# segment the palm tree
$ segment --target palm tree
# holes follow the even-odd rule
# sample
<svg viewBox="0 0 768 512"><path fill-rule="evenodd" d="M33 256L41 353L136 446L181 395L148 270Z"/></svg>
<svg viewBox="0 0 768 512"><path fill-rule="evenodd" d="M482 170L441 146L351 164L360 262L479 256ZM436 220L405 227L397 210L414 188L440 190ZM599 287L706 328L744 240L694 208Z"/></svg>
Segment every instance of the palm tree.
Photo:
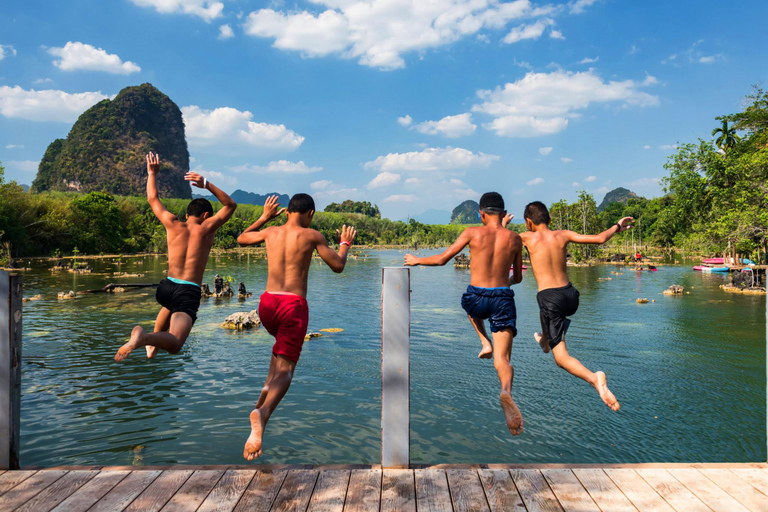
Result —
<svg viewBox="0 0 768 512"><path fill-rule="evenodd" d="M727 120L723 120L721 127L717 128L712 131L712 136L720 135L715 142L716 146L724 151L732 149L741 138L736 133L736 129L728 126Z"/></svg>

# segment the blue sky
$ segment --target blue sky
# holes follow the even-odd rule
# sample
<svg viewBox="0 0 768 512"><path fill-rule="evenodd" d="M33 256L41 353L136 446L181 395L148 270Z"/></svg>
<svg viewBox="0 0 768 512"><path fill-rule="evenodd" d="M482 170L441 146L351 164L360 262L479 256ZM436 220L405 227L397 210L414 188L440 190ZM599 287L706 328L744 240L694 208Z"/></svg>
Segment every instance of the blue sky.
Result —
<svg viewBox="0 0 768 512"><path fill-rule="evenodd" d="M76 0L54 2L29 0L0 6L0 156L7 178L30 184L46 147L56 137L65 137L80 112L127 86L150 82L172 98L183 110L193 167L227 190L311 192L320 207L334 200L363 199L377 203L385 216L399 219L431 208L447 210L490 189L501 192L518 220L527 201L573 200L580 189L589 190L599 202L606 191L622 185L648 197L662 194L663 165L677 143L709 138L717 115L738 111L752 85L768 80L764 22L768 15L768 2L747 1L728 6L712 1L660 1L578 0L563 2L468 0L319 0L298 2L233 0Z"/></svg>

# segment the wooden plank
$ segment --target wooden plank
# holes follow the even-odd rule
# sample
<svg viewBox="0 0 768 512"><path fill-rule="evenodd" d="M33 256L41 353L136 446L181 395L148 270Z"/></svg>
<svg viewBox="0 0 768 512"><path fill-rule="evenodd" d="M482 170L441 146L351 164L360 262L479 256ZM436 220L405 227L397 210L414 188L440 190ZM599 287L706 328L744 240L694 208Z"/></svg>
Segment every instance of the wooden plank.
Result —
<svg viewBox="0 0 768 512"><path fill-rule="evenodd" d="M768 473L759 469L751 468L732 468L731 471L738 476L760 491L764 494L768 495Z"/></svg>
<svg viewBox="0 0 768 512"><path fill-rule="evenodd" d="M48 470L44 471L39 471L25 479L11 490L0 496L0 511L12 510L22 505L31 499L68 473L68 471L60 470Z"/></svg>
<svg viewBox="0 0 768 512"><path fill-rule="evenodd" d="M96 503L130 473L129 471L100 471L91 480L86 483L52 510L54 512L84 512Z"/></svg>
<svg viewBox="0 0 768 512"><path fill-rule="evenodd" d="M563 509L548 484L539 470L515 469L511 469L510 473L521 496L529 512L562 512Z"/></svg>
<svg viewBox="0 0 768 512"><path fill-rule="evenodd" d="M646 468L635 470L641 477L678 512L709 512L712 510L664 469L656 469Z"/></svg>
<svg viewBox="0 0 768 512"><path fill-rule="evenodd" d="M604 473L602 469L574 469L573 472L580 482L603 512L635 512L637 510L611 479Z"/></svg>
<svg viewBox="0 0 768 512"><path fill-rule="evenodd" d="M71 471L62 477L39 493L33 498L15 510L17 512L48 512L59 504L97 475L99 471Z"/></svg>
<svg viewBox="0 0 768 512"><path fill-rule="evenodd" d="M244 493L233 512L260 511L268 511L274 501L276 496L286 477L288 471L257 471L250 484Z"/></svg>
<svg viewBox="0 0 768 512"><path fill-rule="evenodd" d="M709 507L716 512L750 512L744 506L719 487L715 485L695 468L679 468L666 470L692 492Z"/></svg>
<svg viewBox="0 0 768 512"><path fill-rule="evenodd" d="M4 494L29 477L37 472L34 470L17 470L13 471L7 471L0 475L0 495Z"/></svg>
<svg viewBox="0 0 768 512"><path fill-rule="evenodd" d="M309 506L309 512L343 512L346 495L350 479L350 471L346 470L326 470L320 472Z"/></svg>
<svg viewBox="0 0 768 512"><path fill-rule="evenodd" d="M595 511L600 509L570 469L546 469L541 471L559 501L565 512Z"/></svg>
<svg viewBox="0 0 768 512"><path fill-rule="evenodd" d="M416 512L415 487L415 483L413 471L405 469L384 469L382 477L381 504L381 512Z"/></svg>
<svg viewBox="0 0 768 512"><path fill-rule="evenodd" d="M604 471L640 512L675 512L673 508L639 475L632 469L606 468Z"/></svg>
<svg viewBox="0 0 768 512"><path fill-rule="evenodd" d="M446 471L454 511L459 512L489 512L489 507L485 495L482 484L476 470L470 470L454 469Z"/></svg>
<svg viewBox="0 0 768 512"><path fill-rule="evenodd" d="M293 470L288 472L273 504L270 510L276 512L303 512L307 509L319 472L315 470Z"/></svg>
<svg viewBox="0 0 768 512"><path fill-rule="evenodd" d="M511 476L507 470L495 469L480 469L478 474L485 490L486 496L491 512L526 512L527 510L517 489Z"/></svg>
<svg viewBox="0 0 768 512"><path fill-rule="evenodd" d="M403 267L384 267L382 271L382 383L381 435L382 466L386 468L409 468L410 433L409 414L410 379L410 269Z"/></svg>
<svg viewBox="0 0 768 512"><path fill-rule="evenodd" d="M11 275L4 271L0 271L0 469L19 469L19 453L21 378L22 342L22 291L23 277L19 275Z"/></svg>
<svg viewBox="0 0 768 512"><path fill-rule="evenodd" d="M256 470L227 470L216 485L203 502L197 512L231 512L236 505L256 474Z"/></svg>
<svg viewBox="0 0 768 512"><path fill-rule="evenodd" d="M205 499L221 478L224 473L222 470L200 470L194 472L161 510L164 512L176 512L195 511Z"/></svg>
<svg viewBox="0 0 768 512"><path fill-rule="evenodd" d="M88 512L112 512L121 511L126 507L150 485L162 472L158 470L150 471L141 470L132 472L88 510Z"/></svg>
<svg viewBox="0 0 768 512"><path fill-rule="evenodd" d="M444 470L436 469L418 469L414 471L417 505L419 512L442 512L452 510L452 505L450 492L446 475Z"/></svg>
<svg viewBox="0 0 768 512"><path fill-rule="evenodd" d="M768 497L727 469L706 468L699 470L702 474L738 501L748 509L753 511L764 510L768 510Z"/></svg>
<svg viewBox="0 0 768 512"><path fill-rule="evenodd" d="M380 508L381 497L382 471L378 469L371 470L352 470L344 508L344 512L378 512Z"/></svg>
<svg viewBox="0 0 768 512"><path fill-rule="evenodd" d="M194 472L190 470L172 470L163 472L124 510L127 512L155 512L160 510L171 498L176 492L190 477Z"/></svg>

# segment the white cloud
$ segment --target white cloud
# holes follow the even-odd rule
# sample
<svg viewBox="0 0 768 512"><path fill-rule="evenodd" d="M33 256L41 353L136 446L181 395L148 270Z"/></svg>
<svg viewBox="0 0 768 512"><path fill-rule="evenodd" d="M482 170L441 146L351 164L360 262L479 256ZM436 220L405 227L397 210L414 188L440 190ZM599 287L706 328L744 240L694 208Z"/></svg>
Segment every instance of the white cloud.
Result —
<svg viewBox="0 0 768 512"><path fill-rule="evenodd" d="M661 145L660 144L659 149L664 150L672 150L677 149L678 146L675 144L664 144L666 145Z"/></svg>
<svg viewBox="0 0 768 512"><path fill-rule="evenodd" d="M707 64L711 64L715 62L716 58L714 55L710 55L712 56L703 56L699 58L698 62L700 63Z"/></svg>
<svg viewBox="0 0 768 512"><path fill-rule="evenodd" d="M402 176L399 174L387 172L381 172L372 180L371 180L367 186L368 189L370 189L393 185L399 182Z"/></svg>
<svg viewBox="0 0 768 512"><path fill-rule="evenodd" d="M573 162L573 159L568 157L562 157L560 158L561 162L565 163L569 163Z"/></svg>
<svg viewBox="0 0 768 512"><path fill-rule="evenodd" d="M635 54L640 52L640 50L636 45L632 45L629 52L630 55Z"/></svg>
<svg viewBox="0 0 768 512"><path fill-rule="evenodd" d="M5 162L8 168L14 169L25 172L35 172L38 171L39 161L24 160L25 161L12 161Z"/></svg>
<svg viewBox="0 0 768 512"><path fill-rule="evenodd" d="M579 60L579 64L586 64L598 62L599 58L599 56L594 57L596 58L590 58L586 57L580 61Z"/></svg>
<svg viewBox="0 0 768 512"><path fill-rule="evenodd" d="M658 104L658 97L639 90L642 84L633 80L617 81L604 81L591 69L583 72L568 72L561 70L545 73L528 72L521 80L500 86L493 90L480 90L476 93L482 102L473 106L472 111L485 113L495 117L490 123L485 124L484 128L496 132L497 135L511 137L533 137L557 133L568 127L569 119L581 115L576 111L586 109L593 103L621 102L622 104L644 107Z"/></svg>
<svg viewBox="0 0 768 512"><path fill-rule="evenodd" d="M545 18L532 23L519 25L515 27L507 34L503 40L504 43L511 44L528 39L538 39L543 33L546 28L554 23L553 19Z"/></svg>
<svg viewBox="0 0 768 512"><path fill-rule="evenodd" d="M39 85L51 83L54 81L50 78L39 78L32 81L33 85Z"/></svg>
<svg viewBox="0 0 768 512"><path fill-rule="evenodd" d="M8 55L15 56L17 55L17 51L15 49L12 45L0 45L0 61L4 60L7 54Z"/></svg>
<svg viewBox="0 0 768 512"><path fill-rule="evenodd" d="M202 109L197 106L193 105L181 108L184 119L187 137L193 142L204 145L209 144L238 142L249 146L295 150L302 144L305 138L282 125L252 122L253 114L248 111L242 111L229 107L222 107L211 110Z"/></svg>
<svg viewBox="0 0 768 512"><path fill-rule="evenodd" d="M328 180L321 180L310 183L310 188L313 190L322 190L326 189L333 184L332 183L332 182Z"/></svg>
<svg viewBox="0 0 768 512"><path fill-rule="evenodd" d="M406 179L405 182L406 185L414 185L419 183L423 180L413 177L410 178Z"/></svg>
<svg viewBox="0 0 768 512"><path fill-rule="evenodd" d="M330 199L352 199L360 196L358 188L348 188L331 183L333 182L328 181L327 185L317 191L315 196ZM317 183L323 183L327 180L323 180L323 182L314 182Z"/></svg>
<svg viewBox="0 0 768 512"><path fill-rule="evenodd" d="M5 149L13 149L22 148L26 147L23 145L9 144L5 146Z"/></svg>
<svg viewBox="0 0 768 512"><path fill-rule="evenodd" d="M236 172L248 172L260 174L280 173L281 174L308 174L322 171L322 167L308 167L303 161L293 162L286 160L271 161L267 166L251 165L244 165L228 168Z"/></svg>
<svg viewBox="0 0 768 512"><path fill-rule="evenodd" d="M565 37L560 30L552 30L550 33L550 38L555 39L563 40L566 38Z"/></svg>
<svg viewBox="0 0 768 512"><path fill-rule="evenodd" d="M538 185L544 182L544 179L539 177L538 177L527 182L527 185L532 186Z"/></svg>
<svg viewBox="0 0 768 512"><path fill-rule="evenodd" d="M0 115L11 118L20 118L34 121L73 122L78 118L81 113L98 102L109 97L99 92L87 92L71 94L60 90L45 90L35 91L34 89L26 90L19 87L0 86Z"/></svg>
<svg viewBox="0 0 768 512"><path fill-rule="evenodd" d="M375 159L364 164L365 168L376 169L383 171L440 171L463 170L475 168L487 168L495 161L499 160L499 156L473 152L462 148L453 148L449 146L445 148L428 148L420 152L392 153L385 156L380 156Z"/></svg>
<svg viewBox="0 0 768 512"><path fill-rule="evenodd" d="M221 172L215 171L208 171L198 167L193 170L193 171L203 176L210 181L215 182L221 183L225 183L231 185L237 185L238 183L237 178L222 174Z"/></svg>
<svg viewBox="0 0 768 512"><path fill-rule="evenodd" d="M397 195L392 195L382 200L383 203L392 203L413 202L419 200L416 196L408 194L395 194Z"/></svg>
<svg viewBox="0 0 768 512"><path fill-rule="evenodd" d="M244 24L245 33L255 37L272 39L274 48L299 52L306 57L317 57L333 55L348 59L357 59L360 65L389 70L405 67L404 54L440 47L470 36L482 35L481 30L502 30L510 21L541 17L552 14L561 9L553 7L534 7L529 0L516 0L505 2L494 0L432 0L428 2L379 0L311 0L322 9L319 13L295 10L278 11L268 8L250 12Z"/></svg>
<svg viewBox="0 0 768 512"><path fill-rule="evenodd" d="M220 26L219 30L219 34L218 38L221 40L225 40L234 37L234 32L230 25L229 24L225 24Z"/></svg>
<svg viewBox="0 0 768 512"><path fill-rule="evenodd" d="M572 185L574 188L580 188L581 186L582 185L578 182L573 182Z"/></svg>
<svg viewBox="0 0 768 512"><path fill-rule="evenodd" d="M646 73L646 78L643 80L642 85L645 86L655 85L659 83L658 79L650 74Z"/></svg>
<svg viewBox="0 0 768 512"><path fill-rule="evenodd" d="M551 153L553 149L553 147L540 147L539 150L538 150L540 154L545 156Z"/></svg>
<svg viewBox="0 0 768 512"><path fill-rule="evenodd" d="M651 146L649 145L645 145L644 144L643 149L648 150L652 149L651 148Z"/></svg>
<svg viewBox="0 0 768 512"><path fill-rule="evenodd" d="M398 117L397 122L402 126L410 126L412 123L412 119L410 115L407 115L403 117Z"/></svg>
<svg viewBox="0 0 768 512"><path fill-rule="evenodd" d="M607 194L610 190L607 186L603 186L603 187L598 188L593 191L594 194Z"/></svg>
<svg viewBox="0 0 768 512"><path fill-rule="evenodd" d="M426 121L413 126L411 129L423 134L435 135L439 134L449 138L456 138L473 134L477 126L472 123L470 112L453 116L447 116L437 121Z"/></svg>
<svg viewBox="0 0 768 512"><path fill-rule="evenodd" d="M118 55L108 53L104 50L85 43L71 41L66 43L64 47L56 47L48 49L48 53L61 59L52 63L63 71L77 71L81 70L92 71L101 71L114 74L129 74L141 71L140 67L135 63L128 61L123 62Z"/></svg>
<svg viewBox="0 0 768 512"><path fill-rule="evenodd" d="M194 15L199 17L208 22L221 16L224 5L223 2L206 0L131 0L134 4L144 7L153 7L158 12L166 14L173 13L180 13Z"/></svg>
<svg viewBox="0 0 768 512"><path fill-rule="evenodd" d="M597 180L597 177L593 175L594 176L589 176L583 180L586 182L593 182Z"/></svg>
<svg viewBox="0 0 768 512"><path fill-rule="evenodd" d="M576 0L569 3L570 11L573 14L579 14L585 12L586 8L591 6L601 0Z"/></svg>

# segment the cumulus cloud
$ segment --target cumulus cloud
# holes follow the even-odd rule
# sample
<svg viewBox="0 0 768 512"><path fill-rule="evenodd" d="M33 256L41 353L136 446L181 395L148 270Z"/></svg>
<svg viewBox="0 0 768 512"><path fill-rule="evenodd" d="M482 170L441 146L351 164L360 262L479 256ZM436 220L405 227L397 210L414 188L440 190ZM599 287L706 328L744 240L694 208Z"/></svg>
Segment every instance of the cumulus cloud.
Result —
<svg viewBox="0 0 768 512"><path fill-rule="evenodd" d="M101 71L114 74L129 74L141 71L140 67L135 63L128 61L123 62L118 55L108 53L104 50L85 43L71 41L66 43L64 47L56 47L48 49L48 53L61 59L52 63L63 71Z"/></svg>
<svg viewBox="0 0 768 512"><path fill-rule="evenodd" d="M597 177L595 176L589 176L584 179L585 182L593 182L597 180Z"/></svg>
<svg viewBox="0 0 768 512"><path fill-rule="evenodd" d="M413 126L411 129L423 134L436 135L442 135L448 138L456 138L473 134L477 127L472 121L470 112L453 116L447 116L437 121L426 121Z"/></svg>
<svg viewBox="0 0 768 512"><path fill-rule="evenodd" d="M589 7L601 0L576 0L569 3L570 12L573 14L580 14L584 12Z"/></svg>
<svg viewBox="0 0 768 512"><path fill-rule="evenodd" d="M24 145L8 144L5 147L5 149L18 149L26 147Z"/></svg>
<svg viewBox="0 0 768 512"><path fill-rule="evenodd" d="M580 61L579 60L579 64L586 64L598 62L599 58L599 56L594 57L596 58L590 58L586 57Z"/></svg>
<svg viewBox="0 0 768 512"><path fill-rule="evenodd" d="M700 63L707 64L711 64L715 62L716 58L714 55L710 55L712 56L703 56L699 58L698 62Z"/></svg>
<svg viewBox="0 0 768 512"><path fill-rule="evenodd" d="M277 11L269 8L251 12L244 23L245 32L254 37L271 39L275 48L300 52L304 57L318 57L333 55L349 59L357 59L360 65L389 70L405 67L404 54L440 47L470 36L482 35L481 30L502 30L510 21L544 17L558 10L554 7L536 7L528 0L501 2L497 0L433 0L429 2L378 0L311 0L323 10L319 13L294 10Z"/></svg>
<svg viewBox="0 0 768 512"><path fill-rule="evenodd" d="M545 156L551 153L553 149L553 147L540 147L539 150L538 150L540 154Z"/></svg>
<svg viewBox="0 0 768 512"><path fill-rule="evenodd" d="M410 126L412 123L412 119L410 115L407 115L403 117L398 117L397 122L402 126Z"/></svg>
<svg viewBox="0 0 768 512"><path fill-rule="evenodd" d="M565 163L569 163L573 162L573 159L568 157L562 157L560 158L561 162Z"/></svg>
<svg viewBox="0 0 768 512"><path fill-rule="evenodd" d="M39 161L24 160L25 161L14 161L14 160L6 162L7 168L14 169L25 172L36 172L38 169Z"/></svg>
<svg viewBox="0 0 768 512"><path fill-rule="evenodd" d="M109 97L99 92L68 93L58 90L26 90L19 87L0 86L0 115L11 118L20 118L35 121L46 121L71 123L75 121L81 113L98 102Z"/></svg>
<svg viewBox="0 0 768 512"><path fill-rule="evenodd" d="M175 13L182 13L197 16L208 22L221 16L224 5L223 2L206 0L131 0L134 4L144 7L152 7L158 12L166 14Z"/></svg>
<svg viewBox="0 0 768 512"><path fill-rule="evenodd" d="M221 183L225 183L231 185L237 185L238 181L236 177L229 176L217 171L209 171L202 168L199 166L192 171L204 176L207 179L213 182Z"/></svg>
<svg viewBox="0 0 768 512"><path fill-rule="evenodd" d="M32 83L35 85L40 85L50 83L54 82L53 81L53 80L49 78L37 78L39 79L35 79Z"/></svg>
<svg viewBox="0 0 768 512"><path fill-rule="evenodd" d="M544 179L539 177L538 177L527 182L527 185L532 186L538 185L544 182Z"/></svg>
<svg viewBox="0 0 768 512"><path fill-rule="evenodd" d="M4 60L5 57L9 55L11 56L15 56L17 55L17 51L15 49L12 45L0 45L0 61Z"/></svg>
<svg viewBox="0 0 768 512"><path fill-rule="evenodd" d="M607 186L603 186L603 187L598 188L593 191L596 194L607 194L610 190Z"/></svg>
<svg viewBox="0 0 768 512"><path fill-rule="evenodd" d="M408 194L395 194L397 195L392 195L385 198L382 202L385 203L392 203L413 202L419 200L416 196Z"/></svg>
<svg viewBox="0 0 768 512"><path fill-rule="evenodd" d="M563 40L566 38L565 37L560 30L551 30L550 33L550 38Z"/></svg>
<svg viewBox="0 0 768 512"><path fill-rule="evenodd" d="M219 34L218 38L222 40L225 40L234 37L234 32L230 25L229 24L225 24L220 26L219 30Z"/></svg>
<svg viewBox="0 0 768 512"><path fill-rule="evenodd" d="M574 188L580 188L581 186L582 185L578 182L573 182L572 185Z"/></svg>
<svg viewBox="0 0 768 512"><path fill-rule="evenodd" d="M288 174L308 174L322 171L322 167L308 167L303 161L293 162L286 160L271 161L267 166L253 165L243 165L229 168L236 172L248 172L260 174L269 174L273 173Z"/></svg>
<svg viewBox="0 0 768 512"><path fill-rule="evenodd" d="M493 116L493 120L483 126L499 135L509 137L533 137L557 133L567 128L570 118L579 117L578 110L584 110L594 103L620 102L626 105L643 107L658 105L658 97L639 90L643 84L634 80L616 81L604 81L591 69L584 72L570 72L559 70L548 73L529 72L520 80L500 86L493 90L478 90L477 95L482 102L473 106L471 111L484 113Z"/></svg>
<svg viewBox="0 0 768 512"><path fill-rule="evenodd" d="M412 177L405 180L405 182L406 185L415 185L421 183L422 179L421 181L419 178Z"/></svg>
<svg viewBox="0 0 768 512"><path fill-rule="evenodd" d="M327 189L331 184L332 186L332 181L326 180L321 180L310 183L310 188L313 190L322 190Z"/></svg>
<svg viewBox="0 0 768 512"><path fill-rule="evenodd" d="M254 122L252 113L248 111L242 111L229 107L222 107L211 110L202 109L197 106L193 105L181 108L185 124L187 137L193 142L204 145L209 144L238 142L249 146L292 150L297 148L305 141L304 137L287 128L282 124L278 125L265 123Z"/></svg>
<svg viewBox="0 0 768 512"><path fill-rule="evenodd" d="M678 146L675 144L665 144L659 146L659 149L664 150L673 150L677 149Z"/></svg>
<svg viewBox="0 0 768 512"><path fill-rule="evenodd" d="M507 34L503 40L504 43L511 44L528 39L538 39L543 33L546 28L554 24L554 20L548 18L544 18L533 23L520 25L515 27Z"/></svg>
<svg viewBox="0 0 768 512"><path fill-rule="evenodd" d="M383 171L442 171L463 170L475 168L487 168L495 161L499 160L500 156L474 152L461 148L454 148L449 146L445 148L428 148L420 152L394 153L379 157L364 164L365 168Z"/></svg>
<svg viewBox="0 0 768 512"><path fill-rule="evenodd" d="M399 182L402 176L399 174L388 172L381 172L372 180L371 180L367 186L368 189L370 189L393 185Z"/></svg>
<svg viewBox="0 0 768 512"><path fill-rule="evenodd" d="M643 149L648 150L652 149L651 148L651 146L649 145L645 145L644 144Z"/></svg>

